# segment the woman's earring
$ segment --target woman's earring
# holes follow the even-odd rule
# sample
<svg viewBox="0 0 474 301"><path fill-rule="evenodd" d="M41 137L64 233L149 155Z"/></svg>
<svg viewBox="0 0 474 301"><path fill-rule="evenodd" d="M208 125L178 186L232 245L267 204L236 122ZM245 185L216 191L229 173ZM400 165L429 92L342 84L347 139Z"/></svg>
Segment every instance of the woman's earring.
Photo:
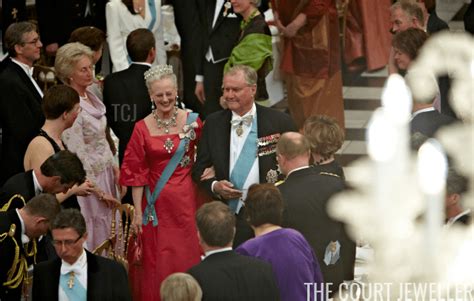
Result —
<svg viewBox="0 0 474 301"><path fill-rule="evenodd" d="M179 104L179 97L180 96L176 95L175 102L175 107L180 107Z"/></svg>
<svg viewBox="0 0 474 301"><path fill-rule="evenodd" d="M153 112L156 108L156 105L152 99L151 104L151 109Z"/></svg>

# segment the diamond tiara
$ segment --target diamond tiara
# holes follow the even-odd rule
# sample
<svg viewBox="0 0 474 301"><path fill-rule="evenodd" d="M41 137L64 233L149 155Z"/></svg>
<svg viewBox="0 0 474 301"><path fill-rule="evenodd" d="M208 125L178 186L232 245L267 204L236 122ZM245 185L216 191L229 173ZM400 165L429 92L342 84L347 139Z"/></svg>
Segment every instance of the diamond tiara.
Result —
<svg viewBox="0 0 474 301"><path fill-rule="evenodd" d="M158 77L159 78L164 75L170 75L174 74L173 69L171 65L156 65L158 66L153 66L148 70L144 73L144 79L147 80L154 77Z"/></svg>

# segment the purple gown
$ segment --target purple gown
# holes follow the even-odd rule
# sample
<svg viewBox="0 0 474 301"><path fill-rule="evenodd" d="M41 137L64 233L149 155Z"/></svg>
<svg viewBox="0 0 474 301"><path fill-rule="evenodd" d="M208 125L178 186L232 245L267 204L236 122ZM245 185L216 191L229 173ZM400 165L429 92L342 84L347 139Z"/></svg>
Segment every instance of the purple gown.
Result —
<svg viewBox="0 0 474 301"><path fill-rule="evenodd" d="M316 257L311 247L306 240L298 231L288 228L282 228L254 238L247 241L241 245L236 250L237 253L258 258L271 264L277 280L277 284L280 291L281 301L299 301L314 300L313 288L316 283L320 289L323 282L322 274ZM310 298L307 298L307 287L304 283L312 283L310 291Z"/></svg>

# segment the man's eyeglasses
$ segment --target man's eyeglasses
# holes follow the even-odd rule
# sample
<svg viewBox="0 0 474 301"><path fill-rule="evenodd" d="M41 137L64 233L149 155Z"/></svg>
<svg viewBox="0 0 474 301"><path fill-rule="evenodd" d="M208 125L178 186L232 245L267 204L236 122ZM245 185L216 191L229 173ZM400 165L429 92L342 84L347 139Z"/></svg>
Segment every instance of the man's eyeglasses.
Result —
<svg viewBox="0 0 474 301"><path fill-rule="evenodd" d="M38 45L36 44L40 43L40 38L38 37L34 39L33 40L28 42L24 42L22 43L23 45L27 44Z"/></svg>
<svg viewBox="0 0 474 301"><path fill-rule="evenodd" d="M57 247L64 246L68 247L78 242L82 237L82 235L81 235L75 240L53 240L53 245Z"/></svg>

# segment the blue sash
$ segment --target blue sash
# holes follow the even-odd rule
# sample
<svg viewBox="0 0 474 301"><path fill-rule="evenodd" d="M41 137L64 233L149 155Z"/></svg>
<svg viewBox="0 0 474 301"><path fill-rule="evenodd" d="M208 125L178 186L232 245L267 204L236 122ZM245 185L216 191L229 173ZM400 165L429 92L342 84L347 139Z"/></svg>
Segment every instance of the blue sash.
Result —
<svg viewBox="0 0 474 301"><path fill-rule="evenodd" d="M257 143L258 139L257 132L257 117L255 114L250 131L248 135L237 160L234 166L230 176L230 182L234 184L234 189L242 190L257 156ZM243 203L238 199L233 199L228 202L229 206L234 213L238 214Z"/></svg>
<svg viewBox="0 0 474 301"><path fill-rule="evenodd" d="M146 195L147 205L144 211L143 218L143 225L147 225L149 221L148 217L151 216L153 225L155 228L158 224L158 219L156 213L154 205L166 183L174 172L185 153L185 146L188 142L189 138L185 137L186 138L181 139L180 143L176 151L173 156L168 163L163 172L161 176L157 182L153 193L151 193L149 185L145 187L145 191ZM196 113L189 113L186 124L190 125L192 123L197 120L198 114Z"/></svg>
<svg viewBox="0 0 474 301"><path fill-rule="evenodd" d="M151 31L153 31L153 28L156 22L157 17L157 13L155 5L155 0L148 0L149 10L150 8L150 13L152 17L152 19L149 25L148 24L148 29Z"/></svg>
<svg viewBox="0 0 474 301"><path fill-rule="evenodd" d="M70 273L67 274L61 274L60 277L60 282L59 282L62 289L70 301L86 301L87 299L87 292L83 285L81 284L76 276L74 276L74 285L70 288L69 289L68 282L70 278Z"/></svg>

